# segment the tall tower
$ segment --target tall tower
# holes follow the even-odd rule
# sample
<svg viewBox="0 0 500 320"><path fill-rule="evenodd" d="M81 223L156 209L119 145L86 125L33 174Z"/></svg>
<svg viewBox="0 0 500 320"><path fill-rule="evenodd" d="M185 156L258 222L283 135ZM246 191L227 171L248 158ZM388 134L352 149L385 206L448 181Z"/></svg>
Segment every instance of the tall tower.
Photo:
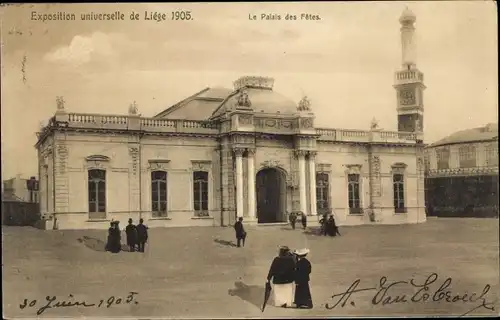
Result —
<svg viewBox="0 0 500 320"><path fill-rule="evenodd" d="M401 24L402 66L400 70L395 72L395 87L397 94L398 131L407 132L423 132L423 113L424 109L423 98L423 92L426 88L423 83L424 77L423 73L418 70L416 66L416 48L415 29L414 24L416 20L416 16L407 7L403 12L399 20Z"/></svg>

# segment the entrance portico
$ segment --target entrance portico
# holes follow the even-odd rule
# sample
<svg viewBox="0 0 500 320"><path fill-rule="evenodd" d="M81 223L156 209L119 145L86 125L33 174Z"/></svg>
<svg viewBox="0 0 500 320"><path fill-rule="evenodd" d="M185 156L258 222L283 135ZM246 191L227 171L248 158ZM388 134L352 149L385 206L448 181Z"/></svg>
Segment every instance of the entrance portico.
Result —
<svg viewBox="0 0 500 320"><path fill-rule="evenodd" d="M298 170L287 169L281 166L280 161L271 159L266 161L256 168L255 164L256 154L262 155L265 151L258 148L252 148L232 147L234 152L236 216L243 217L249 223L274 223L287 221L287 213L294 211L299 211L311 216L316 215L316 179L315 158L316 152L292 149L286 152ZM296 201L287 201L294 198L294 190L297 190Z"/></svg>

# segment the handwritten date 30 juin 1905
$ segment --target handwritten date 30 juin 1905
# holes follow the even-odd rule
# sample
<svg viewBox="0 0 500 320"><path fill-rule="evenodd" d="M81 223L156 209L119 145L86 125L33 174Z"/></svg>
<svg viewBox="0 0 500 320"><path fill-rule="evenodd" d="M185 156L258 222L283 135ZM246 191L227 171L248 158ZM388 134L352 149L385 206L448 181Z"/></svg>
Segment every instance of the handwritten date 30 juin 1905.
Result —
<svg viewBox="0 0 500 320"><path fill-rule="evenodd" d="M470 303L477 304L473 308L461 316L463 316L482 308L495 312L495 307L496 301L487 301L486 297L491 288L490 284L486 284L480 294L474 292L470 294L466 293L459 294L451 291L452 278L446 278L437 289L430 286L438 281L438 275L434 272L427 277L423 283L419 283L414 279L407 281L395 281L391 282L384 276L380 278L378 287L357 288L362 280L358 279L354 281L346 291L332 296L334 303L324 305L328 309L333 309L340 305L343 309L348 302L352 306L356 305L353 299L351 301L351 296L356 293L367 291L376 291L371 300L371 304L382 306L394 304L409 303L424 303L428 302L447 303ZM397 294L391 293L391 289L401 289L405 286L414 289L413 294Z"/></svg>
<svg viewBox="0 0 500 320"><path fill-rule="evenodd" d="M19 305L20 309L31 308L38 308L37 315L40 315L49 309L58 308L80 307L91 308L89 307L100 308L109 308L113 306L124 304L138 304L138 301L134 297L139 293L135 292L131 292L124 298L111 296L106 299L102 299L95 303L83 300L79 301L75 300L73 295L71 293L66 300L62 299L58 299L57 296L46 296L45 301L41 301L40 304L36 299L30 300L25 298L21 304Z"/></svg>

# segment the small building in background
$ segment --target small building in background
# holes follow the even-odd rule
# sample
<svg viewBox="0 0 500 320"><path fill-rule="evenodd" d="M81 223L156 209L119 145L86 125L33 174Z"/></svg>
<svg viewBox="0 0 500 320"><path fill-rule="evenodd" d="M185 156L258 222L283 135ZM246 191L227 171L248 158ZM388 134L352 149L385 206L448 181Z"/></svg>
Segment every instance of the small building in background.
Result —
<svg viewBox="0 0 500 320"><path fill-rule="evenodd" d="M16 199L23 202L34 203L39 203L39 182L37 178L33 176L28 179L22 178L19 173L16 177L3 181L3 194L6 198L11 199Z"/></svg>
<svg viewBox="0 0 500 320"><path fill-rule="evenodd" d="M39 208L39 188L38 181L35 176L28 179L21 178L21 174L16 176L17 177L2 181L2 222L4 225L17 226L24 226L33 225L40 219Z"/></svg>
<svg viewBox="0 0 500 320"><path fill-rule="evenodd" d="M426 170L425 184L426 188L426 204L428 216L447 216L498 217L498 123L490 123L483 127L469 129L456 132L430 145L425 148Z"/></svg>

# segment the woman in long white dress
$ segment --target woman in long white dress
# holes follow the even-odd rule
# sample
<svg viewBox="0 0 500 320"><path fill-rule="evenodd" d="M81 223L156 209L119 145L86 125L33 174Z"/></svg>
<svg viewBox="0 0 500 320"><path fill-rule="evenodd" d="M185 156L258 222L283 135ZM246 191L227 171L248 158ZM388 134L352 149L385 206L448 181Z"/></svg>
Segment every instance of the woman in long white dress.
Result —
<svg viewBox="0 0 500 320"><path fill-rule="evenodd" d="M269 283L272 279L273 286L272 290L273 294L274 305L278 307L291 307L294 300L294 292L295 260L288 247L284 246L280 247L279 254L273 261L270 268L267 279Z"/></svg>

